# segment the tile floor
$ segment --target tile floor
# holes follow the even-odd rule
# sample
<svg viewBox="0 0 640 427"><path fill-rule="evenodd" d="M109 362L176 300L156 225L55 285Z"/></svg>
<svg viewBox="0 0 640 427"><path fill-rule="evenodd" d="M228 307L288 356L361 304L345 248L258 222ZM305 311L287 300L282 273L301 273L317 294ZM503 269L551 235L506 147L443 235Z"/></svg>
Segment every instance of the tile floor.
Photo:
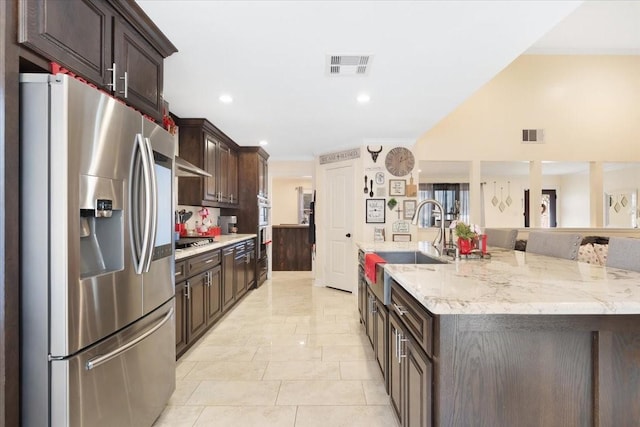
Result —
<svg viewBox="0 0 640 427"><path fill-rule="evenodd" d="M273 277L246 297L177 362L177 379L176 390L154 427L168 426L309 427L315 426L332 427L344 426L389 427L397 426L372 349L359 322L356 295L327 288L313 287L310 272L274 272Z"/></svg>

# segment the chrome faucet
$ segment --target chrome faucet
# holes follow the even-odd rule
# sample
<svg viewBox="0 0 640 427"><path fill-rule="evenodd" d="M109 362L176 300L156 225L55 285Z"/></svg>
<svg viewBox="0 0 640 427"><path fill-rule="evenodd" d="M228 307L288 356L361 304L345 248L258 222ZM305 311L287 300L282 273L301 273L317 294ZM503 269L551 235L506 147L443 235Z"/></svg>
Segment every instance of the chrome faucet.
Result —
<svg viewBox="0 0 640 427"><path fill-rule="evenodd" d="M434 199L425 199L418 204L411 222L414 225L418 225L419 215L420 211L425 205L430 204L435 205L439 209L440 213L440 230L438 242L438 249L440 254L444 256L444 251L446 246L445 227L445 216L444 209L441 203ZM434 247L435 245L436 239L434 239Z"/></svg>

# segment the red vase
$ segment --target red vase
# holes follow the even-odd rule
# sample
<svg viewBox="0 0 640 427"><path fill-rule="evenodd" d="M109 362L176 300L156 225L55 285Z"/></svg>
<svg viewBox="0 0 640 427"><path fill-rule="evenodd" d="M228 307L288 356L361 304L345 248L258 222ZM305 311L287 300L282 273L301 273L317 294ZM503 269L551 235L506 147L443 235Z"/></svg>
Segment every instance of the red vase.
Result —
<svg viewBox="0 0 640 427"><path fill-rule="evenodd" d="M468 239L466 239L458 238L458 247L461 255L462 254L470 254L474 246L473 241L474 240Z"/></svg>

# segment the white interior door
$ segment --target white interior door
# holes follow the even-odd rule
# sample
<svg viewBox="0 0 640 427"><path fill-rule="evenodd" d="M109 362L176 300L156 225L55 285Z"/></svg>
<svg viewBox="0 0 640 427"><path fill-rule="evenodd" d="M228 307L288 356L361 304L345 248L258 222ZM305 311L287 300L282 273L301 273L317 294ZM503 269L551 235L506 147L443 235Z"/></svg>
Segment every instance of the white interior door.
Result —
<svg viewBox="0 0 640 427"><path fill-rule="evenodd" d="M352 237L353 233L354 192L353 173L353 165L329 168L326 175L327 179L327 227L326 286L346 291L353 292L355 285L351 279L351 272L354 266L353 243Z"/></svg>

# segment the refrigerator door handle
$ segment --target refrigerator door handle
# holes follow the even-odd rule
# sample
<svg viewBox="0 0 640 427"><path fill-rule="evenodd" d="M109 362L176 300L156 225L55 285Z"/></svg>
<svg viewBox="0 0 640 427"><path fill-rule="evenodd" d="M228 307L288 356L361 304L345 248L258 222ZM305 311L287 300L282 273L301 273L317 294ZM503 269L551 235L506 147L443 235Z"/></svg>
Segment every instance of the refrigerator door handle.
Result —
<svg viewBox="0 0 640 427"><path fill-rule="evenodd" d="M134 166L131 171L133 175L131 181L132 191L130 192L131 196L131 210L130 221L132 224L131 230L133 243L135 250L134 258L135 270L137 274L142 274L145 270L149 256L149 240L151 224L150 217L150 212L152 201L150 171L151 167L147 151L146 144L141 134L136 134L136 150L134 150ZM142 179L144 187L144 219L141 214L142 209L140 197L140 179L138 161L142 163ZM141 233L140 229L140 222L143 221L143 228Z"/></svg>
<svg viewBox="0 0 640 427"><path fill-rule="evenodd" d="M113 359L139 343L153 334L159 329L168 321L169 321L174 312L174 308L172 306L168 313L153 327L136 338L106 354L95 357L86 362L86 370L91 370Z"/></svg>
<svg viewBox="0 0 640 427"><path fill-rule="evenodd" d="M145 153L149 166L147 178L150 198L147 202L148 209L146 210L147 214L146 221L149 221L149 229L145 228L145 232L148 232L147 239L147 243L146 260L144 258L143 271L148 273L153 256L153 249L155 246L155 239L157 231L157 220L158 208L157 206L158 198L157 179L155 171L155 164L153 152L149 138L145 137L144 140Z"/></svg>

